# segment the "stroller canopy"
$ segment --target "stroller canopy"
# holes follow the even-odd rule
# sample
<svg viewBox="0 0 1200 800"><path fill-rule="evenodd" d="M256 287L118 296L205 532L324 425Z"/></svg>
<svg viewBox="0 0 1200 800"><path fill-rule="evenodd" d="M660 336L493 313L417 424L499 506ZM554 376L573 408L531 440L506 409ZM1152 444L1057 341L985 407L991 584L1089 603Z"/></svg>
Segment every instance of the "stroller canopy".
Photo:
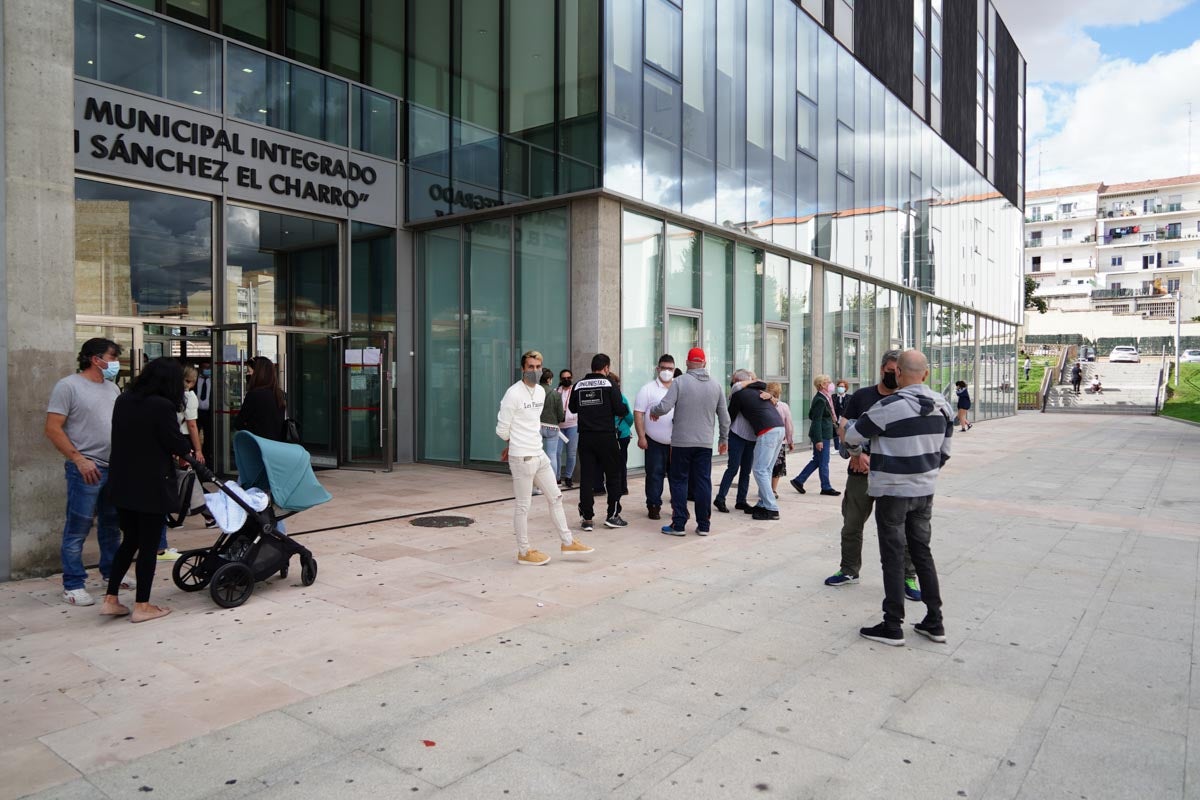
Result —
<svg viewBox="0 0 1200 800"><path fill-rule="evenodd" d="M246 431L237 431L233 440L235 461L240 483L245 488L255 487L268 492L277 506L290 511L301 511L332 500L331 496L317 480L312 470L310 456L302 446L260 438Z"/></svg>

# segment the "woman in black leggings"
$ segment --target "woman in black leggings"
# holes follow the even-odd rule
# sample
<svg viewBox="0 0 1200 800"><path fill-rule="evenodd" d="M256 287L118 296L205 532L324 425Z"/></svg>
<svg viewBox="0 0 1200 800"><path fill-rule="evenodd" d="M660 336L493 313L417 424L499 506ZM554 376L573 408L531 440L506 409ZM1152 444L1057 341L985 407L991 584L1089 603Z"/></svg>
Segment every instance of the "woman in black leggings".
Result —
<svg viewBox="0 0 1200 800"><path fill-rule="evenodd" d="M108 487L112 502L118 512L123 539L113 561L107 592L99 613L110 616L125 616L131 611L118 600L120 584L136 555L137 586L132 621L138 623L170 614L170 609L153 605L149 601L157 560L157 549L166 514L179 506L173 457L191 454L191 444L180 432L176 415L183 405L183 370L178 361L165 357L149 362L130 389L119 397L114 405Z"/></svg>

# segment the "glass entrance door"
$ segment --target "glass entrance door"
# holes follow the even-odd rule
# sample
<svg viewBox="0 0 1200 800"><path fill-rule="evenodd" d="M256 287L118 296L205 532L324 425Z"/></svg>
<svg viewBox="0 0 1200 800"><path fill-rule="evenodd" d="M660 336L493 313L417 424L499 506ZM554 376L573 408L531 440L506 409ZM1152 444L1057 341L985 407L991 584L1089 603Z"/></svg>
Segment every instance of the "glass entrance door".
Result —
<svg viewBox="0 0 1200 800"><path fill-rule="evenodd" d="M852 392L861 386L860 363L860 339L858 335L843 334L842 350L841 375L831 376L835 380L844 379L850 383Z"/></svg>
<svg viewBox="0 0 1200 800"><path fill-rule="evenodd" d="M391 418L393 334L389 332L342 334L333 336L340 376L338 400L339 466L370 467L391 471L394 458L392 436L389 422Z"/></svg>
<svg viewBox="0 0 1200 800"><path fill-rule="evenodd" d="M246 391L245 363L257 354L257 323L248 323L212 327L212 348L214 388L213 418L211 427L214 437L211 449L214 461L213 470L220 475L232 475L236 473L232 452L233 422L239 410Z"/></svg>

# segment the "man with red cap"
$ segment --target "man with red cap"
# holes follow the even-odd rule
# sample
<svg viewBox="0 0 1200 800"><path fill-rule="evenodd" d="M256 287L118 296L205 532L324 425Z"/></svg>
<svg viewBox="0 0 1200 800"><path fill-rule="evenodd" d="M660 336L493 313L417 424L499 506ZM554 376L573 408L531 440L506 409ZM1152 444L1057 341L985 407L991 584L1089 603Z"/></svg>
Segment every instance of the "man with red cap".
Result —
<svg viewBox="0 0 1200 800"><path fill-rule="evenodd" d="M665 396L650 412L652 420L674 410L671 444L672 449L669 477L672 500L672 522L661 529L663 534L683 536L688 518L687 500L689 496L695 500L697 533L702 536L710 533L711 503L711 463L714 426L719 422L718 451L722 455L727 452L727 440L730 423L723 390L719 382L712 380L706 368L706 355L700 347L693 347L687 354L687 372L673 381Z"/></svg>

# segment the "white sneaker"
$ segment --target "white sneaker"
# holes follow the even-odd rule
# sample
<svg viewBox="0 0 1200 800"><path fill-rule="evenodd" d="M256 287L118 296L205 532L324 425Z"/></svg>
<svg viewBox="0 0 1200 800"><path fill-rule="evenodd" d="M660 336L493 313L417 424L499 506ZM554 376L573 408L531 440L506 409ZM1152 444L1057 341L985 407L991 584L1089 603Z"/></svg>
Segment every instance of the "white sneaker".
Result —
<svg viewBox="0 0 1200 800"><path fill-rule="evenodd" d="M541 496L543 493L541 489L535 487L532 491L532 496Z"/></svg>
<svg viewBox="0 0 1200 800"><path fill-rule="evenodd" d="M134 578L131 574L127 574L125 578L121 582L120 589L128 591L136 590L136 582ZM106 592L107 591L108 579L107 577L101 576L101 582Z"/></svg>
<svg viewBox="0 0 1200 800"><path fill-rule="evenodd" d="M69 604L79 606L90 606L95 604L94 598L83 588L78 589L64 590L63 595L64 601Z"/></svg>

